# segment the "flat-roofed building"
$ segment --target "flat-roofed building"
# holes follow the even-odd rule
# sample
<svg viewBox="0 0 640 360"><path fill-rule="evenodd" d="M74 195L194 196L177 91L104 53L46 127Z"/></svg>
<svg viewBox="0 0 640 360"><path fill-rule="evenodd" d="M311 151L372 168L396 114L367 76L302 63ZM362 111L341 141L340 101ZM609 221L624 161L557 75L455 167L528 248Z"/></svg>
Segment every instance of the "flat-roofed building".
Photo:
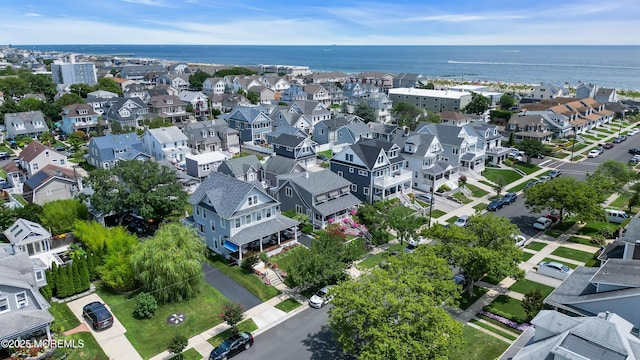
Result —
<svg viewBox="0 0 640 360"><path fill-rule="evenodd" d="M444 111L459 111L470 103L472 96L470 92L446 90L437 90L410 88L395 88L389 90L389 97L394 103L403 102L412 104L421 109L438 113Z"/></svg>

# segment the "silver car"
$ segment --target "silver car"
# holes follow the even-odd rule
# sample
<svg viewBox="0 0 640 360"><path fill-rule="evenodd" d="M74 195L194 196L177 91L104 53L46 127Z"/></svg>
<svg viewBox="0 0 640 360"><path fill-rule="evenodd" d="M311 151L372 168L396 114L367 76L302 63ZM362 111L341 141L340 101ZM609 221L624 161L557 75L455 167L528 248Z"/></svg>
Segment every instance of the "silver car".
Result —
<svg viewBox="0 0 640 360"><path fill-rule="evenodd" d="M330 291L335 285L330 285L325 287L324 287L317 291L309 300L309 306L318 309L322 307L332 300L333 296Z"/></svg>
<svg viewBox="0 0 640 360"><path fill-rule="evenodd" d="M551 277L562 280L566 279L574 270L569 267L561 263L553 261L544 261L538 264L537 273Z"/></svg>

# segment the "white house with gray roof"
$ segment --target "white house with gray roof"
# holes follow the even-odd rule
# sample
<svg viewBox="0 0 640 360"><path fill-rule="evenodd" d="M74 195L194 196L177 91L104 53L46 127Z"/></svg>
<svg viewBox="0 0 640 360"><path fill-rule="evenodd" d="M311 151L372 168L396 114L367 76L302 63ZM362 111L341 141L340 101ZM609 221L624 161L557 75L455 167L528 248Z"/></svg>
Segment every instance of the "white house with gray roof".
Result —
<svg viewBox="0 0 640 360"><path fill-rule="evenodd" d="M262 165L260 161L254 154L245 156L229 159L220 164L217 171L245 182L262 181Z"/></svg>
<svg viewBox="0 0 640 360"><path fill-rule="evenodd" d="M323 228L332 223L351 218L351 214L356 210L361 201L351 193L351 182L327 169L314 172L304 172L279 176L276 197L280 202L282 211L292 210L300 214L305 214L313 226L317 228Z"/></svg>
<svg viewBox="0 0 640 360"><path fill-rule="evenodd" d="M14 139L22 137L29 137L33 139L37 139L44 133L50 131L47 125L42 112L38 110L39 111L33 111L14 113L9 113L5 114L5 125L7 132L7 139Z"/></svg>
<svg viewBox="0 0 640 360"><path fill-rule="evenodd" d="M42 225L25 219L19 218L3 232L4 235L10 243L14 253L19 252L27 253L29 256L47 252L51 249L50 242L52 237L50 232L45 229Z"/></svg>
<svg viewBox="0 0 640 360"><path fill-rule="evenodd" d="M212 171L216 171L223 162L231 157L229 154L218 151L214 151L193 155L187 155L185 162L187 175L197 178L203 178L209 175Z"/></svg>
<svg viewBox="0 0 640 360"><path fill-rule="evenodd" d="M105 119L111 128L116 127L123 129L135 129L139 127L139 123L147 117L149 113L149 109L147 104L142 101L139 97L132 97L128 98L115 98L110 101L111 105L104 114Z"/></svg>
<svg viewBox="0 0 640 360"><path fill-rule="evenodd" d="M33 269L36 263L24 252L19 252L13 255L0 256L0 306L0 340L27 339L38 336L44 336L51 341L50 325L55 319L48 311L50 305L40 293L39 288L47 284L44 273L40 268L37 272Z"/></svg>
<svg viewBox="0 0 640 360"><path fill-rule="evenodd" d="M271 255L279 253L284 247L293 245L297 243L297 227L300 222L281 215L279 209L280 203L264 191L261 185L254 182L244 182L214 171L196 190L189 198L189 202L193 207L193 216L188 219L189 224L193 225L210 249L223 256L240 264L243 258L255 255L264 251Z"/></svg>
<svg viewBox="0 0 640 360"><path fill-rule="evenodd" d="M96 137L91 138L88 145L88 154L85 156L88 163L97 168L104 169L112 168L118 161L125 160L146 160L150 158L149 154L145 153L144 146L142 142L135 132L130 133L120 134L115 135L110 133L104 136Z"/></svg>
<svg viewBox="0 0 640 360"><path fill-rule="evenodd" d="M486 152L484 147L479 144L479 140L476 131L467 126L460 127L446 124L424 123L420 123L416 129L416 133L421 133L430 134L436 136L443 148L440 159L448 161L454 164L459 164L462 170L468 171L473 175L479 174L485 167Z"/></svg>
<svg viewBox="0 0 640 360"><path fill-rule="evenodd" d="M184 163L186 155L190 154L191 150L187 145L187 137L182 133L178 127L174 126L173 126L154 129L148 129L141 137L145 152L153 157L157 161L165 160L174 163Z"/></svg>

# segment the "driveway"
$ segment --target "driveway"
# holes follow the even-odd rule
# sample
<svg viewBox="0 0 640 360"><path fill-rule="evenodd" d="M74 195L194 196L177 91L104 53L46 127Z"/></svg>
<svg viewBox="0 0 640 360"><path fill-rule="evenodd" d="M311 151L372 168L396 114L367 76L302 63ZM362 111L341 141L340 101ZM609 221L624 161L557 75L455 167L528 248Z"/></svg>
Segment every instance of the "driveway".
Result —
<svg viewBox="0 0 640 360"><path fill-rule="evenodd" d="M142 360L142 358L125 336L126 329L114 315L114 322L112 327L108 329L99 331L94 331L88 323L87 326L91 331L98 343L109 359L121 359ZM82 309L84 305L96 301L104 303L104 301L95 293L73 301L66 304L81 322L87 323L82 316ZM105 303L108 309L111 310Z"/></svg>
<svg viewBox="0 0 640 360"><path fill-rule="evenodd" d="M203 264L204 278L206 282L215 288L232 302L242 305L245 310L251 309L253 307L262 303L262 301L241 285L219 270L206 262Z"/></svg>

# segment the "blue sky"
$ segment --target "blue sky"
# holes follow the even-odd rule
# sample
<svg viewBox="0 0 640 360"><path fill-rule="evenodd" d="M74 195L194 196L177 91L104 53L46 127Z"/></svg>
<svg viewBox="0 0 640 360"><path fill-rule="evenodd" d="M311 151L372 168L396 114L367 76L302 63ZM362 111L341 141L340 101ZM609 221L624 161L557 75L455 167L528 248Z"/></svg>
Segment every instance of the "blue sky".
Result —
<svg viewBox="0 0 640 360"><path fill-rule="evenodd" d="M185 44L344 45L502 45L554 44L599 45L603 44L640 45L640 0L526 1L468 0L430 1L426 0L362 1L327 0L323 1L248 0L20 0L1 2L0 7L0 44Z"/></svg>

